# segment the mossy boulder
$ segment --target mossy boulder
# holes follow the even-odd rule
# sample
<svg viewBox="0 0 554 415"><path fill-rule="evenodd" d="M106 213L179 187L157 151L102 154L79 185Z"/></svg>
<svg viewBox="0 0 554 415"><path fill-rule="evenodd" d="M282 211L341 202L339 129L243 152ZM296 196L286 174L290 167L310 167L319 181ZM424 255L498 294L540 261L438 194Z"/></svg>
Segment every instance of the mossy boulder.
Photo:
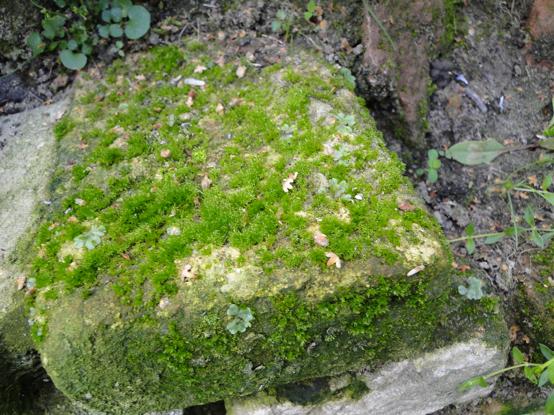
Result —
<svg viewBox="0 0 554 415"><path fill-rule="evenodd" d="M32 332L47 371L61 392L91 408L113 414L131 414L189 406L249 394L270 386L343 373L361 366L374 366L464 338L479 336L501 349L505 338L502 321L492 297L470 302L457 294L448 245L435 221L416 198L397 157L387 151L376 125L337 67L327 66L318 55L297 52L275 66L260 68L243 60L224 64L223 52L191 40L183 47L163 46L114 64L104 77L83 76L77 87L73 109L54 128L59 141L59 165L44 222L37 234L32 273L38 287L32 308Z"/></svg>

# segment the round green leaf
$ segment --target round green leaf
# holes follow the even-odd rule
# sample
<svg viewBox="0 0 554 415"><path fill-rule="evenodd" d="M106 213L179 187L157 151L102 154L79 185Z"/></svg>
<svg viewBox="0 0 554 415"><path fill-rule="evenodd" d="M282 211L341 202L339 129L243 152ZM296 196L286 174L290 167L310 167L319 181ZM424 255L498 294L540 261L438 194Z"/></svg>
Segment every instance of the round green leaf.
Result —
<svg viewBox="0 0 554 415"><path fill-rule="evenodd" d="M128 13L129 21L125 29L125 33L128 39L138 39L143 36L147 33L150 27L150 13L142 6L135 5L128 8Z"/></svg>
<svg viewBox="0 0 554 415"><path fill-rule="evenodd" d="M101 17L104 22L109 23L111 20L111 10L109 9L107 9L102 11Z"/></svg>
<svg viewBox="0 0 554 415"><path fill-rule="evenodd" d="M76 50L78 46L77 42L73 39L72 39L67 42L67 48L72 51Z"/></svg>
<svg viewBox="0 0 554 415"><path fill-rule="evenodd" d="M97 26L98 30L98 33L100 36L104 38L108 38L110 33L108 25L99 25Z"/></svg>
<svg viewBox="0 0 554 415"><path fill-rule="evenodd" d="M111 24L109 27L110 36L117 38L122 36L123 35L123 31L120 25L118 24Z"/></svg>
<svg viewBox="0 0 554 415"><path fill-rule="evenodd" d="M76 53L68 49L65 49L60 52L60 58L63 65L69 69L73 70L77 70L81 69L85 66L87 62L87 58L85 54L81 53Z"/></svg>
<svg viewBox="0 0 554 415"><path fill-rule="evenodd" d="M116 48L121 49L123 46L124 45L122 41L121 40L117 40L115 43Z"/></svg>
<svg viewBox="0 0 554 415"><path fill-rule="evenodd" d="M44 51L45 46L39 33L37 32L32 32L28 37L26 41L27 45L31 50L33 57L37 56L38 55Z"/></svg>
<svg viewBox="0 0 554 415"><path fill-rule="evenodd" d="M111 10L111 18L113 22L120 22L122 17L122 12L121 8L117 7L113 7Z"/></svg>

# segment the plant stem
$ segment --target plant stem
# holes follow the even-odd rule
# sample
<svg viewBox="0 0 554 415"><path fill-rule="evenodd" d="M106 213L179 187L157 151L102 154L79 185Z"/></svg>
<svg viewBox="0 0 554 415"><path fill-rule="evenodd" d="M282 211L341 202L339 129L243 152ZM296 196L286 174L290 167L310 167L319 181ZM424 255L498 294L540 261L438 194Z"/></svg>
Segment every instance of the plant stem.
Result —
<svg viewBox="0 0 554 415"><path fill-rule="evenodd" d="M376 23L381 31L382 31L385 37L390 44L394 52L395 49L396 51L396 46L393 40L390 36L388 32L382 23L379 19L375 14L369 4L367 0L363 0L363 4L366 11Z"/></svg>
<svg viewBox="0 0 554 415"><path fill-rule="evenodd" d="M514 369L520 368L523 367L539 367L544 365L533 363L525 362L520 364L512 366L492 372L482 377L485 379L491 378Z"/></svg>
<svg viewBox="0 0 554 415"><path fill-rule="evenodd" d="M488 233L480 234L469 236L459 237L454 239L450 239L449 241L450 243L464 241L470 239L476 239L489 237L496 236L504 235L504 233L502 232L497 232L495 233Z"/></svg>
<svg viewBox="0 0 554 415"><path fill-rule="evenodd" d="M518 247L518 240L519 242L518 235L518 229L516 221L516 217L510 193L508 191L507 195L508 199L508 203L510 211L511 219L514 229L515 247L516 251Z"/></svg>

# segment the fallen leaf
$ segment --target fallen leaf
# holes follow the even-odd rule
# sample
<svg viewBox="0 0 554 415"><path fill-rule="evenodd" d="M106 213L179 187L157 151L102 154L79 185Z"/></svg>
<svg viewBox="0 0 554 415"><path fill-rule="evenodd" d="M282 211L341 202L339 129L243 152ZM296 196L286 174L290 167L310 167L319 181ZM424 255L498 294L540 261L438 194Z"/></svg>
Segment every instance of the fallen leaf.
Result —
<svg viewBox="0 0 554 415"><path fill-rule="evenodd" d="M423 265L419 265L409 271L407 274L408 277L412 276L424 270L425 266Z"/></svg>
<svg viewBox="0 0 554 415"><path fill-rule="evenodd" d="M315 243L320 246L325 247L329 245L329 241L326 235L319 231L315 231L313 237Z"/></svg>
<svg viewBox="0 0 554 415"><path fill-rule="evenodd" d="M16 279L17 289L18 290L22 290L26 285L26 277L24 276L20 276Z"/></svg>
<svg viewBox="0 0 554 415"><path fill-rule="evenodd" d="M204 190L208 189L211 185L212 184L212 180L209 179L208 175L204 175L201 181L201 188Z"/></svg>
<svg viewBox="0 0 554 415"><path fill-rule="evenodd" d="M89 145L83 141L80 141L79 145L78 143L78 148L81 150L83 150L87 148L88 148Z"/></svg>
<svg viewBox="0 0 554 415"><path fill-rule="evenodd" d="M126 253L122 253L121 255L124 259L129 260L130 260L130 255Z"/></svg>
<svg viewBox="0 0 554 415"><path fill-rule="evenodd" d="M225 40L226 36L226 33L222 31L219 31L217 34L217 36L218 40L222 41Z"/></svg>
<svg viewBox="0 0 554 415"><path fill-rule="evenodd" d="M520 331L520 327L516 324L515 324L511 326L509 330L509 335L511 342L514 342L517 338L518 332Z"/></svg>
<svg viewBox="0 0 554 415"><path fill-rule="evenodd" d="M79 206L84 206L86 204L85 200L78 198L75 199L75 204L77 204Z"/></svg>
<svg viewBox="0 0 554 415"><path fill-rule="evenodd" d="M163 158L169 158L171 155L171 151L168 149L162 149L160 152L160 156Z"/></svg>
<svg viewBox="0 0 554 415"><path fill-rule="evenodd" d="M143 81L147 78L142 74L138 74L140 75L136 75L135 78L138 81Z"/></svg>
<svg viewBox="0 0 554 415"><path fill-rule="evenodd" d="M321 31L323 31L327 30L328 26L328 24L327 20L323 19L325 20L321 20L320 24L319 22L319 27Z"/></svg>
<svg viewBox="0 0 554 415"><path fill-rule="evenodd" d="M293 184L296 179L298 175L298 172L294 172L294 173L289 174L288 178L284 179L282 185L283 191L286 193L288 193L288 191L293 189Z"/></svg>
<svg viewBox="0 0 554 415"><path fill-rule="evenodd" d="M170 304L170 300L166 297L164 297L160 299L159 305L158 305L160 309L164 309L168 307Z"/></svg>
<svg viewBox="0 0 554 415"><path fill-rule="evenodd" d="M531 186L537 186L538 184L538 180L536 175L532 175L532 176L527 177L528 181Z"/></svg>
<svg viewBox="0 0 554 415"><path fill-rule="evenodd" d="M342 263L340 259L335 253L331 252L326 252L325 254L328 259L327 263L325 264L329 267L335 265L335 267L340 269L342 265Z"/></svg>
<svg viewBox="0 0 554 415"><path fill-rule="evenodd" d="M201 73L207 70L207 67L206 67L202 65L198 65L194 70L194 73Z"/></svg>
<svg viewBox="0 0 554 415"><path fill-rule="evenodd" d="M416 209L416 207L407 201L403 201L398 204L398 208L402 211L412 211Z"/></svg>
<svg viewBox="0 0 554 415"><path fill-rule="evenodd" d="M224 112L224 106L220 103L218 103L216 107L216 109L215 109L218 114L223 114Z"/></svg>
<svg viewBox="0 0 554 415"><path fill-rule="evenodd" d="M222 55L216 59L215 62L218 66L223 67L224 67L225 63L225 57Z"/></svg>
<svg viewBox="0 0 554 415"><path fill-rule="evenodd" d="M78 223L79 221L77 217L73 215L71 216L66 220L70 223Z"/></svg>
<svg viewBox="0 0 554 415"><path fill-rule="evenodd" d="M182 268L180 274L181 281L185 282L190 280L193 279L195 275L193 271L192 266L189 264L185 264Z"/></svg>
<svg viewBox="0 0 554 415"><path fill-rule="evenodd" d="M239 65L236 71L236 74L238 78L243 78L246 72L246 67L242 65Z"/></svg>

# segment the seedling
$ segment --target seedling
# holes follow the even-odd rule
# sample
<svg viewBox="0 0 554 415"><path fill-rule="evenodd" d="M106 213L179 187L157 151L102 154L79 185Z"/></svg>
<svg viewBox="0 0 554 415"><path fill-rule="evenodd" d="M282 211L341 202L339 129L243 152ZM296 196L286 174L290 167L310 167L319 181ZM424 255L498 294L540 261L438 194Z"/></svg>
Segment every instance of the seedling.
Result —
<svg viewBox="0 0 554 415"><path fill-rule="evenodd" d="M338 124L337 131L342 134L349 135L347 134L352 134L354 125L355 125L355 119L353 115L349 114L347 115L343 113L340 113L335 116L338 122Z"/></svg>
<svg viewBox="0 0 554 415"><path fill-rule="evenodd" d="M314 0L310 0L307 5L306 7L306 11L304 13L304 18L306 21L310 21L315 14L316 6L316 4Z"/></svg>
<svg viewBox="0 0 554 415"><path fill-rule="evenodd" d="M251 311L249 307L243 308L239 308L236 304L231 304L226 312L228 316L233 318L226 326L227 330L233 335L239 332L243 333L251 326L251 322L254 318Z"/></svg>
<svg viewBox="0 0 554 415"><path fill-rule="evenodd" d="M88 231L74 238L74 243L77 248L86 248L90 250L94 249L96 246L100 244L101 240L105 233L105 227L101 225L102 226L94 226Z"/></svg>
<svg viewBox="0 0 554 415"><path fill-rule="evenodd" d="M275 18L272 22L272 31L276 33L283 33L286 41L290 40L291 30L292 28L293 18L292 14L289 13L283 9L277 11Z"/></svg>
<svg viewBox="0 0 554 415"><path fill-rule="evenodd" d="M478 386L481 387L486 387L490 386L487 380L495 377L503 373L523 367L523 372L526 378L532 383L542 387L549 383L554 387L554 351L544 344L540 344L540 350L546 360L543 364L526 362L523 354L516 346L512 350L512 357L514 365L506 368L489 373L485 375L475 377L468 380L461 384L459 388L462 392ZM546 414L550 415L554 414L554 392L551 392L546 401L544 409Z"/></svg>

